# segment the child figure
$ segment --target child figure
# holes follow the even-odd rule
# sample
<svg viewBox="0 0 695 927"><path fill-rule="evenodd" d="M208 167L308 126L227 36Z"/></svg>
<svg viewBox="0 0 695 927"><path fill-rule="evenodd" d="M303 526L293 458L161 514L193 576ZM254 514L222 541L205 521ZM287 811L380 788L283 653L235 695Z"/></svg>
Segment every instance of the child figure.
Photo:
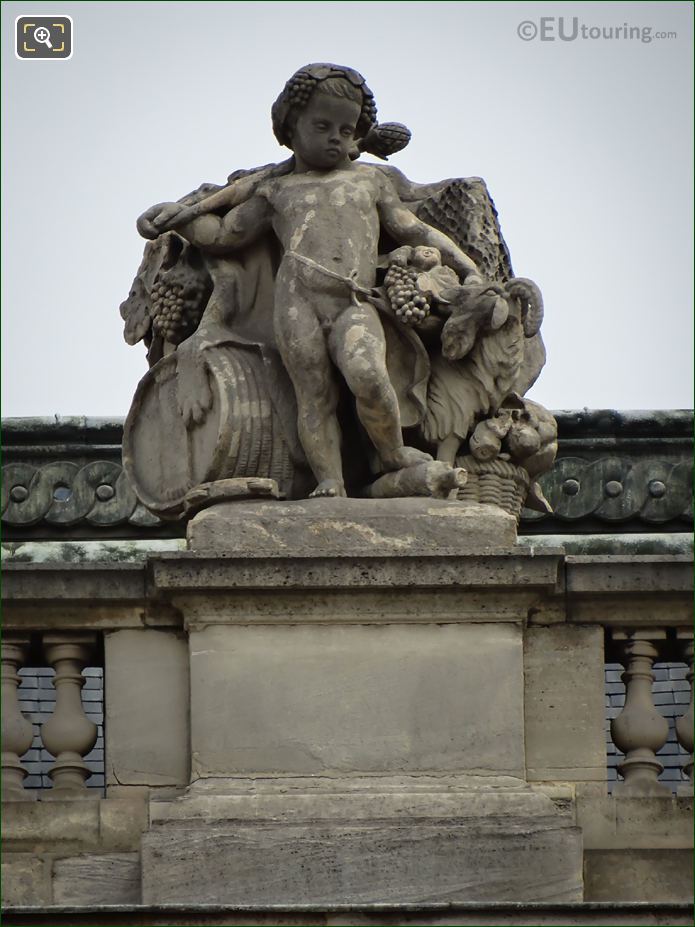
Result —
<svg viewBox="0 0 695 927"><path fill-rule="evenodd" d="M318 483L311 496L345 496L337 415L338 390L333 364L339 370L355 398L357 414L387 471L399 470L431 459L429 454L403 445L398 400L387 373L385 339L378 313L368 300L376 279L380 226L398 243L439 249L443 261L464 278L477 273L476 264L447 236L416 218L400 201L390 180L376 167L354 161L356 142L375 122L375 105L363 78L351 69L330 65L309 65L292 76L273 108L274 131L279 141L292 149L295 163L292 172L262 181L249 198L220 217L209 213L179 226L176 231L199 249L218 255L234 253L273 229L284 251L275 283L274 326L278 348L297 394L299 438ZM154 227L171 227L181 206L168 203L153 221ZM200 418L200 400L183 396L182 411L187 424Z"/></svg>

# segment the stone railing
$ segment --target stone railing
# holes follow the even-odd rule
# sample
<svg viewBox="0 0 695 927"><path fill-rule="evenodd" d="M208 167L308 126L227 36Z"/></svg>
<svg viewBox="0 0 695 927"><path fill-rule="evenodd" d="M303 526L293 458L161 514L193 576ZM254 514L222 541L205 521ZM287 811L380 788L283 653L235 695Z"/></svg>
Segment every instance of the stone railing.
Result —
<svg viewBox="0 0 695 927"><path fill-rule="evenodd" d="M228 778L237 790L220 798L222 815L256 815L243 801L255 778L269 782L286 761L300 793L297 809L312 809L314 783L356 783L355 789L401 788L404 777L434 796L422 814L433 814L452 798L447 783L493 782L490 801L503 802L506 789L520 802L528 792L547 803L538 820L558 813L584 863L584 900L683 901L688 895L692 757L685 762L680 794L675 797L658 783L659 753L666 728L651 695L654 662L687 662L692 682L691 559L683 556L568 556L559 551L521 547L495 553L400 553L224 556L186 551L151 556L142 563L7 563L4 586L2 749L6 854L14 898L20 898L27 861L36 857L34 897L70 904L124 903L159 904L178 879L177 869L163 883L157 860L178 851L178 814L205 815L207 796ZM31 727L18 709L17 682L21 667L45 665L55 669L56 709L41 735L53 757L52 784L37 803L23 784L22 756L31 740ZM80 703L83 668L104 665L106 798L85 787L87 757L96 734ZM624 712L613 722L613 740L625 753L622 783L612 796L607 793L604 676L606 661L624 665L627 692ZM514 889L520 899L537 897L544 884L515 870ZM692 752L692 705L677 722L680 744ZM248 894L235 897L264 898L264 887L251 872ZM272 822L278 797L269 794L260 811ZM343 799L317 794L318 807L338 808ZM581 897L581 865L578 875L563 898ZM362 690L377 685L377 702Z"/></svg>
<svg viewBox="0 0 695 927"><path fill-rule="evenodd" d="M607 650L625 669L622 678L626 688L624 709L611 722L611 734L614 743L625 756L617 768L623 779L616 787L616 794L647 795L671 794L671 788L657 780L664 767L656 755L666 744L669 731L668 723L654 703L653 688L654 677L653 666L656 662L683 662L687 667L686 678L691 686L690 701L686 711L677 718L675 728L678 742L688 755L682 768L684 777L692 789L693 777L693 629L643 628L639 630L612 628L608 631Z"/></svg>
<svg viewBox="0 0 695 927"><path fill-rule="evenodd" d="M128 702L129 659L137 652L139 685L149 678L148 693L165 714L158 717L151 703L133 720L142 750L147 751L149 714L155 740L163 723L175 730L170 772L157 772L154 784L186 785L190 757L185 756L187 700L187 632L196 622L181 609L179 578L172 586L166 576L211 568L211 562L183 552L132 564L8 563L5 571L5 627L2 649L4 711L2 733L3 796L7 800L32 799L35 792L24 789L21 758L32 744L32 726L20 711L18 698L19 670L28 665L54 668L55 710L40 730L43 747L56 758L49 773L53 786L41 798L78 798L96 795L84 786L90 772L84 761L96 740L96 726L86 715L79 695L84 681L81 671L102 658L111 719L105 750L123 757L124 746L116 738L133 739L125 720ZM591 768L590 779L606 784L606 765L603 732L603 671L606 663L621 663L626 691L624 709L611 721L612 742L624 754L616 794L649 795L670 794L670 789L657 781L662 765L656 756L667 740L669 726L653 702L654 663L685 663L692 696L675 726L679 744L689 755L683 766L684 787L692 783L693 719L693 634L689 619L690 564L687 557L632 556L576 557L545 553L525 562L524 569L546 563L545 590L508 618L523 625L527 639L527 670L526 713L527 735L526 774L534 781L575 779L571 760L541 759L558 744L561 752L568 750L564 730L578 708L563 698L563 713L536 715L534 689L551 690L560 652L573 686L572 648L583 666L590 662L593 676L581 680L590 716L576 719L587 736L577 745L576 769ZM341 610L350 607L332 564L322 595L334 599ZM313 594L285 560L281 562L292 574L291 587L301 586L310 613ZM349 558L342 558L345 586L361 588L359 577L350 572ZM258 608L259 594L252 583L242 609ZM112 764L111 786L124 783L116 765ZM417 610L417 580L406 578ZM215 569L227 578L232 566L225 560ZM282 609L277 589L273 595L279 622ZM496 584L491 578L485 595L492 596ZM447 613L446 621L472 620ZM207 580L214 586L221 581L216 573ZM568 680L557 683L558 695Z"/></svg>
<svg viewBox="0 0 695 927"><path fill-rule="evenodd" d="M50 631L33 635L20 631L5 630L2 640L2 680L3 702L2 729L2 801L15 801L36 798L36 792L24 788L23 782L27 774L20 758L31 748L33 739L33 725L21 712L18 696L19 670L28 665L44 664L54 669L55 708L50 717L40 727L41 744L55 759L48 773L53 786L41 794L42 800L66 800L98 797L98 793L86 788L85 781L92 775L83 758L89 754L97 739L97 725L87 717L81 699L81 691L85 681L82 671L88 665L92 665L97 651L98 635L90 630Z"/></svg>

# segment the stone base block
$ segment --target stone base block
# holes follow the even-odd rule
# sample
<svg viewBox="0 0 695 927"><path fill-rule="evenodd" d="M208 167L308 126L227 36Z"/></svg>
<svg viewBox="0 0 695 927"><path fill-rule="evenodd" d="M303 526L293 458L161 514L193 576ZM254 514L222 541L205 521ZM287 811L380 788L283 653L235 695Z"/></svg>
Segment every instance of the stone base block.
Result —
<svg viewBox="0 0 695 927"><path fill-rule="evenodd" d="M102 905L107 904L120 905L140 903L140 874L139 855L135 853L100 855L87 854L77 857L56 860L53 869L53 899L55 904L68 905Z"/></svg>
<svg viewBox="0 0 695 927"><path fill-rule="evenodd" d="M45 860L33 854L9 853L4 850L1 866L2 898L3 906L38 906L50 903L51 895L49 867Z"/></svg>
<svg viewBox="0 0 695 927"><path fill-rule="evenodd" d="M372 778L314 783L309 780L275 780L261 789L248 779L246 789L229 794L199 794L193 788L186 800L151 805L152 829L143 837L142 862L143 904L184 903L204 899L207 904L254 905L417 904L435 900L451 903L497 901L577 901L582 899L582 846L580 830L556 811L550 800L513 780L481 779L467 782L432 777L424 781Z"/></svg>
<svg viewBox="0 0 695 927"><path fill-rule="evenodd" d="M189 550L257 556L261 553L292 554L311 552L336 555L352 553L404 554L422 551L469 553L508 550L516 543L516 522L512 516L493 506L420 498L386 499L318 498L304 501L237 501L220 503L199 513L189 522L187 532Z"/></svg>

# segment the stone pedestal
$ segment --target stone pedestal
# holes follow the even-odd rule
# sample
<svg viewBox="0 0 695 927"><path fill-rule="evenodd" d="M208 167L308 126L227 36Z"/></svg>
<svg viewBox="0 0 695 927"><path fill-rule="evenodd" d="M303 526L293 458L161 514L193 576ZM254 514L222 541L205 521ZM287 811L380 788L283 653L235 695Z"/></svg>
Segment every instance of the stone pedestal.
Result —
<svg viewBox="0 0 695 927"><path fill-rule="evenodd" d="M558 593L558 556L516 548L514 519L494 508L425 499L388 500L322 499L303 502L227 502L202 511L188 525L189 552L163 556L153 562L153 584L181 612L189 641L191 784L183 797L150 803L151 828L142 841L143 903L186 903L194 897L213 904L263 905L497 901L576 901L582 898L582 841L571 815L561 814L549 798L527 786L524 738L524 628L529 614L552 610Z"/></svg>

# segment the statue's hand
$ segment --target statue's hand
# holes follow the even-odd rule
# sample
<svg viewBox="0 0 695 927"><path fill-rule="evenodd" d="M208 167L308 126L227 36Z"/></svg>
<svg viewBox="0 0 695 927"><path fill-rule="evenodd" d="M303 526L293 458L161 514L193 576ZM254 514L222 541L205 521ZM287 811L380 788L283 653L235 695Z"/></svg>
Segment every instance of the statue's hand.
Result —
<svg viewBox="0 0 695 927"><path fill-rule="evenodd" d="M165 229L166 224L186 207L179 203L160 203L151 207L140 216L137 221L137 230L142 237L152 240L156 239Z"/></svg>
<svg viewBox="0 0 695 927"><path fill-rule="evenodd" d="M212 394L209 384L209 374L203 351L194 335L177 348L176 355L176 371L178 409L183 418L186 428L201 424L205 419L212 404Z"/></svg>

